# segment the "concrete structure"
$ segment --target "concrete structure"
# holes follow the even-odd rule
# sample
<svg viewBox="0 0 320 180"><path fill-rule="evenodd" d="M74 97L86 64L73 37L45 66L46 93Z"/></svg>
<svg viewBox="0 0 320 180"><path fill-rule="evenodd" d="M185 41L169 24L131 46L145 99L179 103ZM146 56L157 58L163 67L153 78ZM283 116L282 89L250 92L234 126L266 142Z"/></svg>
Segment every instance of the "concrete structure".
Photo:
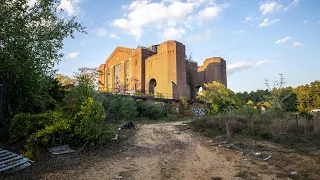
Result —
<svg viewBox="0 0 320 180"><path fill-rule="evenodd" d="M179 42L170 40L160 44L148 47L139 47L135 49L122 47L117 47L105 62L99 66L100 73L99 80L99 91L123 91L135 93L140 92L150 94L154 94L155 96L167 98L175 98L179 99L182 95L190 99L195 98L199 88L203 86L204 83L210 83L214 81L217 81L227 85L226 65L226 61L220 57L209 58L205 60L202 66L198 66L196 62L187 60L186 55L185 46Z"/></svg>

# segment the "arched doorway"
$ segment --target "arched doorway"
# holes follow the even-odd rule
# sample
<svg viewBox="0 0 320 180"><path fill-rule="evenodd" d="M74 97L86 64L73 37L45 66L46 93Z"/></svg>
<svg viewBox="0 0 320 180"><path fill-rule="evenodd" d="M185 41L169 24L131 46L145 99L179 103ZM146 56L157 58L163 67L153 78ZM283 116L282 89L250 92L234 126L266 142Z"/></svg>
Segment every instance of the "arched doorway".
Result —
<svg viewBox="0 0 320 180"><path fill-rule="evenodd" d="M156 80L155 79L151 79L149 82L149 94L154 94L154 89L157 85Z"/></svg>

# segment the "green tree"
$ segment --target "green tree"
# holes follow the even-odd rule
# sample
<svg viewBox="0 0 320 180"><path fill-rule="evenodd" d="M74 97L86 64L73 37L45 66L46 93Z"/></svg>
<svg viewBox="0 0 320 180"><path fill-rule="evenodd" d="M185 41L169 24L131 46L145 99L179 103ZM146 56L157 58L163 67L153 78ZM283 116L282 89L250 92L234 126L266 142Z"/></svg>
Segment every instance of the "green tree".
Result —
<svg viewBox="0 0 320 180"><path fill-rule="evenodd" d="M210 114L224 113L225 112L229 109L236 108L236 98L234 92L226 87L224 84L214 81L214 82L206 84L204 84L205 88L205 90L201 91L197 97L198 99L206 102L210 104L210 108L208 110Z"/></svg>
<svg viewBox="0 0 320 180"><path fill-rule="evenodd" d="M301 112L303 111L307 111L320 108L320 81L315 81L308 84L299 86L293 90L297 97L298 110Z"/></svg>
<svg viewBox="0 0 320 180"><path fill-rule="evenodd" d="M66 75L61 74L57 74L56 77L56 78L61 85L63 86L71 84L74 84L75 83L75 79L72 78Z"/></svg>
<svg viewBox="0 0 320 180"><path fill-rule="evenodd" d="M52 77L55 72L54 65L60 61L63 55L60 51L63 46L63 40L68 37L72 37L75 32L84 32L84 26L75 21L75 17L68 20L57 15L59 0L38 0L35 5L29 6L27 0L17 0L15 1L2 1L0 8L0 76L1 91L0 114L2 120L10 118L15 114L21 112L37 112L42 102L49 98L49 88L47 87L48 77Z"/></svg>
<svg viewBox="0 0 320 180"><path fill-rule="evenodd" d="M283 90L280 94L280 98L282 98L288 95L286 94L289 94L289 96L285 99L282 101L282 106L284 111L288 112L289 111L294 112L292 111L297 111L297 94L294 93L292 89L292 88L288 87L290 88L287 88L283 89Z"/></svg>
<svg viewBox="0 0 320 180"><path fill-rule="evenodd" d="M246 90L245 92L241 93L243 92L239 92L235 94L236 97L239 101L239 105L242 106L246 104L250 99L250 96L248 92Z"/></svg>
<svg viewBox="0 0 320 180"><path fill-rule="evenodd" d="M284 85L286 84L285 79L283 75L284 74L279 74L280 78L280 80L273 83L273 85L271 85L268 79L265 79L265 84L269 91L270 91L271 97L271 102L272 104L277 106L280 105L281 107L282 102L290 96L291 96L291 92L289 91L285 91L285 94L283 91Z"/></svg>
<svg viewBox="0 0 320 180"><path fill-rule="evenodd" d="M97 68L93 68L83 67L77 69L79 71L74 73L74 78L76 79L76 83L80 83L78 82L83 81L87 84L95 89L97 88L98 82L98 77L100 72L99 72Z"/></svg>

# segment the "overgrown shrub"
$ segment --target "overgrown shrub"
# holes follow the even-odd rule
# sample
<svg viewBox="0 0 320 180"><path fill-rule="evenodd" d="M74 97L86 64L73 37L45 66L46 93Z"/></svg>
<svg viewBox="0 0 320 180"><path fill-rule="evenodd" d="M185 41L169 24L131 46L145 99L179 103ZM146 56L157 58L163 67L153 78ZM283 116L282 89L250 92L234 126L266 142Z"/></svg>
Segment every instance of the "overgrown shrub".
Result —
<svg viewBox="0 0 320 180"><path fill-rule="evenodd" d="M67 93L64 99L64 107L67 112L72 114L73 115L80 111L80 107L85 100L90 97L93 97L94 95L95 94L93 88L88 85L84 83L78 83L80 84L75 87L73 87L69 93Z"/></svg>
<svg viewBox="0 0 320 180"><path fill-rule="evenodd" d="M256 137L264 139L270 139L272 138L272 134L270 130L263 126L255 125L254 125L252 129L251 128L249 134L254 137Z"/></svg>
<svg viewBox="0 0 320 180"><path fill-rule="evenodd" d="M217 117L203 117L199 120L191 122L190 124L192 128L196 131L199 131L204 133L205 135L210 136L220 135L223 134L230 133L230 135L239 134L243 133L247 131L251 122L251 118L239 117L219 116L215 116Z"/></svg>
<svg viewBox="0 0 320 180"><path fill-rule="evenodd" d="M81 111L76 114L76 122L74 134L86 141L90 140L95 141L102 141L111 137L114 135L110 128L106 122L105 117L105 111L101 102L95 101L94 102L93 98L89 98L81 105L80 110Z"/></svg>
<svg viewBox="0 0 320 180"><path fill-rule="evenodd" d="M189 105L186 97L182 96L183 97L180 97L181 102L183 106L183 111L188 110L189 110Z"/></svg>
<svg viewBox="0 0 320 180"><path fill-rule="evenodd" d="M149 102L140 102L138 103L137 104L137 110L140 117L145 117L151 120L155 120L159 119L164 118L168 115L168 112L166 108L161 104L157 104Z"/></svg>
<svg viewBox="0 0 320 180"><path fill-rule="evenodd" d="M11 139L14 140L22 140L41 129L43 129L47 126L51 124L62 116L62 113L58 111L48 111L48 112L37 114L26 114L22 113L15 115L11 121L10 127L11 135Z"/></svg>
<svg viewBox="0 0 320 180"><path fill-rule="evenodd" d="M313 119L313 115L311 114L307 111L302 111L299 113L300 117L305 118L307 120L312 120Z"/></svg>
<svg viewBox="0 0 320 180"><path fill-rule="evenodd" d="M121 123L125 121L129 121L134 119L138 114L136 104L133 98L129 97L125 97L118 95L107 94L103 94L98 97L102 99L103 106L105 110L106 114L106 119L110 122L117 123Z"/></svg>
<svg viewBox="0 0 320 180"><path fill-rule="evenodd" d="M270 119L284 119L284 111L282 107L280 106L282 105L276 104L272 105L268 110L267 109L265 114L264 116L268 117Z"/></svg>
<svg viewBox="0 0 320 180"><path fill-rule="evenodd" d="M34 147L47 147L52 146L61 145L69 141L71 136L72 128L73 121L68 119L69 117L65 114L60 111L56 110L57 111L49 111L44 113L38 114L19 114L15 115L11 122L10 126L11 134L11 140L27 140L25 145L27 152L26 156L31 157L33 153Z"/></svg>
<svg viewBox="0 0 320 180"><path fill-rule="evenodd" d="M27 139L25 146L27 151L26 156L32 157L35 147L40 148L44 148L67 144L79 145L79 143L90 140L95 143L105 142L108 139L114 136L114 132L111 125L105 121L105 111L103 107L102 102L93 100L95 99L88 97L79 108L79 112L74 116L70 116L70 114L62 111L57 110L39 114L19 114L14 117L11 124L12 136L11 136L13 140L20 140Z"/></svg>
<svg viewBox="0 0 320 180"><path fill-rule="evenodd" d="M257 116L260 112L256 109L253 108L249 105L244 105L244 106L238 109L230 111L227 113L229 117L230 116L239 116L252 117Z"/></svg>
<svg viewBox="0 0 320 180"><path fill-rule="evenodd" d="M204 117L199 120L191 122L190 124L193 129L193 130L198 131L204 133L204 135L208 136L225 135L229 138L238 135L242 134L243 135L248 135L255 138L270 139L272 138L272 132L267 128L263 126L253 124L252 118L247 117L233 116L218 116L216 117Z"/></svg>

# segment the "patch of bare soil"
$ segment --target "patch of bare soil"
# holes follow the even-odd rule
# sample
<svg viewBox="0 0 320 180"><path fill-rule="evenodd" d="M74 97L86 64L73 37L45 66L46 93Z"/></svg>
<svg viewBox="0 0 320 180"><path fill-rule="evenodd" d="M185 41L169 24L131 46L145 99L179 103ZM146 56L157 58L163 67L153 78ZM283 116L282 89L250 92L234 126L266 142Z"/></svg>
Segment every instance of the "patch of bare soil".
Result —
<svg viewBox="0 0 320 180"><path fill-rule="evenodd" d="M176 128L179 123L166 123L162 124L149 124L138 126L137 130L126 130L121 134L122 140L109 144L109 146L102 149L86 150L78 154L49 157L44 157L45 161L40 160L27 169L6 178L9 179L111 179L127 179L146 180L151 179L155 180L182 179L196 179L200 180L213 179L283 179L287 179L289 176L283 176L283 169L276 167L279 165L254 159L250 156L242 155L237 151L217 146L212 146L212 142L193 132L185 125Z"/></svg>

